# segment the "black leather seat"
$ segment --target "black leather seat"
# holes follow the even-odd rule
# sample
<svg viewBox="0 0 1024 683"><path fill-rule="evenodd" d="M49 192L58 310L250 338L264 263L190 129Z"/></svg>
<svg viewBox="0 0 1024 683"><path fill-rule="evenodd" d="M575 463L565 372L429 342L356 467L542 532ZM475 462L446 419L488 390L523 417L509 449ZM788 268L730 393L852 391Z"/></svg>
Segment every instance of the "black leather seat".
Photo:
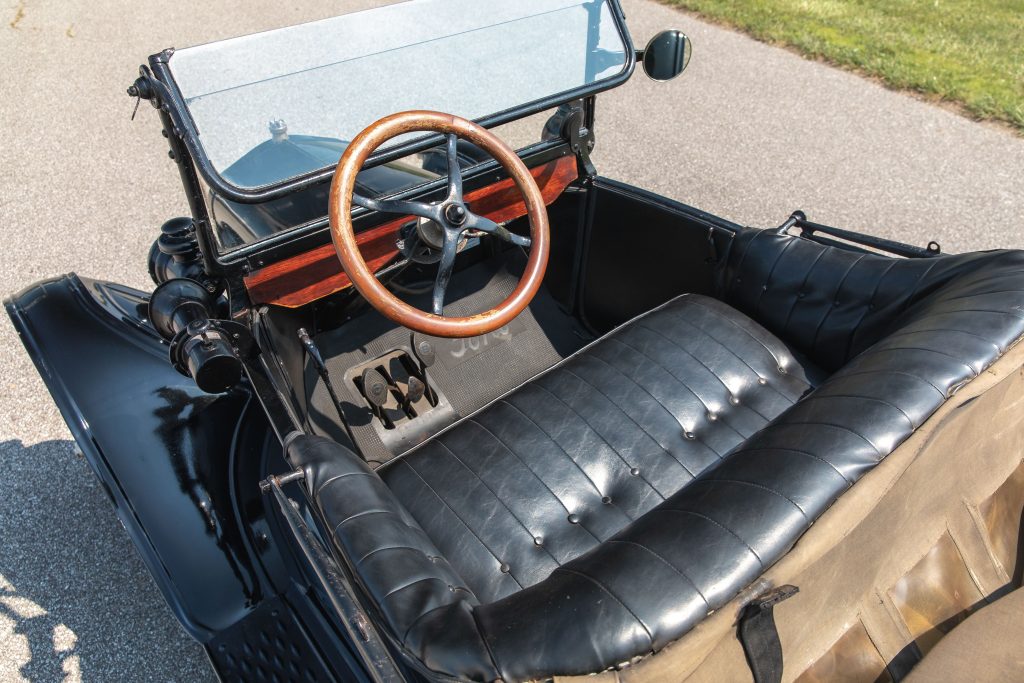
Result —
<svg viewBox="0 0 1024 683"><path fill-rule="evenodd" d="M956 388L978 374L1024 334L1024 253L1008 251L908 261L844 250L769 232L739 232L721 271L721 299L685 295L635 320L374 474L354 455L324 438L300 437L290 443L290 455L305 466L308 485L359 581L400 643L432 670L460 678L515 680L599 671L661 649L735 595L782 555L834 500L917 428Z"/></svg>

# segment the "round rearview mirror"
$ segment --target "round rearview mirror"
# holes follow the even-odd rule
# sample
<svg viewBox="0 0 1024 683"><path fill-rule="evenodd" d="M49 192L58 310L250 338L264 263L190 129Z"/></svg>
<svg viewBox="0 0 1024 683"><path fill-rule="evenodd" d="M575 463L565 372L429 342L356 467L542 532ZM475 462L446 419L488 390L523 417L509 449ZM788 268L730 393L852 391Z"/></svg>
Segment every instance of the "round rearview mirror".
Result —
<svg viewBox="0 0 1024 683"><path fill-rule="evenodd" d="M657 81L667 81L676 77L687 67L691 54L691 42L685 34L678 30L667 30L659 33L650 40L642 55L642 62L645 71L650 78Z"/></svg>

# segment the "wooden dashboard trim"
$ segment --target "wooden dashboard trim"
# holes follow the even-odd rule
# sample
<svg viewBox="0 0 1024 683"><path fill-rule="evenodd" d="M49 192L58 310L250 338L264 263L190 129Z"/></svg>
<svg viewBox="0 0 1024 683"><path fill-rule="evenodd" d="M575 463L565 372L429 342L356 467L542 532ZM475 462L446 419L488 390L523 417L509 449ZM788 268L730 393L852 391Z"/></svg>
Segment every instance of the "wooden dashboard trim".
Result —
<svg viewBox="0 0 1024 683"><path fill-rule="evenodd" d="M332 242L309 251L254 271L243 279L253 304L268 304L291 308L297 308L350 287L352 282L342 269ZM512 179L506 179L466 194L466 203L472 211L499 223L509 221L526 215L526 207ZM398 229L413 218L406 216L391 221L356 235L356 241L368 267L373 271L383 267L399 253L395 245ZM538 184L546 205L553 203L578 176L576 157L565 156L531 169L531 173Z"/></svg>

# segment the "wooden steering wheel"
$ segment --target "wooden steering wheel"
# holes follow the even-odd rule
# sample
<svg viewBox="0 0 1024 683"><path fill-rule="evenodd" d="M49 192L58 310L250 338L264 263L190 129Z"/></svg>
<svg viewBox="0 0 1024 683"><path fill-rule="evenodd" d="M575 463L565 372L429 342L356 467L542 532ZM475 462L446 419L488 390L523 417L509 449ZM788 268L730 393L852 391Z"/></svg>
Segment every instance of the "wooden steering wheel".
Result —
<svg viewBox="0 0 1024 683"><path fill-rule="evenodd" d="M532 174L514 151L492 133L472 122L453 115L429 111L407 111L385 117L370 125L352 141L338 163L329 198L329 219L335 249L345 271L358 291L383 315L395 322L418 332L439 337L458 338L475 336L495 331L506 325L528 305L541 285L549 257L549 225L545 202ZM440 226L443 237L431 313L420 310L400 300L378 281L367 265L356 242L351 217L352 204L373 210L425 218ZM380 145L397 136L420 131L447 134L448 194L436 203L373 199L354 194L356 178L366 160ZM525 271L513 292L498 306L485 312L465 317L444 317L443 312L445 294L463 233L470 228L531 249ZM459 137L472 142L495 158L514 181L525 201L530 227L530 238L514 234L489 219L472 213L465 204L456 144Z"/></svg>

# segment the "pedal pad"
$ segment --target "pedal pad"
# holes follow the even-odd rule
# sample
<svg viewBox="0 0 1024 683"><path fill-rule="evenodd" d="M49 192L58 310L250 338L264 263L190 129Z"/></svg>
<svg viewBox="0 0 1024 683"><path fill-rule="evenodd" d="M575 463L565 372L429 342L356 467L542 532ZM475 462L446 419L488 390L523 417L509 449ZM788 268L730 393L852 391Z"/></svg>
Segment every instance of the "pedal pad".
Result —
<svg viewBox="0 0 1024 683"><path fill-rule="evenodd" d="M422 339L415 342L413 346L415 354L420 361L423 368L431 367L436 361L436 353L432 344L428 340Z"/></svg>
<svg viewBox="0 0 1024 683"><path fill-rule="evenodd" d="M379 409L386 403L389 396L388 389L388 381L375 369L371 367L364 370L361 377L362 381L362 391L367 400L374 406Z"/></svg>
<svg viewBox="0 0 1024 683"><path fill-rule="evenodd" d="M407 387L406 399L409 404L414 404L422 399L426 391L426 385L417 377L414 375L409 378Z"/></svg>

